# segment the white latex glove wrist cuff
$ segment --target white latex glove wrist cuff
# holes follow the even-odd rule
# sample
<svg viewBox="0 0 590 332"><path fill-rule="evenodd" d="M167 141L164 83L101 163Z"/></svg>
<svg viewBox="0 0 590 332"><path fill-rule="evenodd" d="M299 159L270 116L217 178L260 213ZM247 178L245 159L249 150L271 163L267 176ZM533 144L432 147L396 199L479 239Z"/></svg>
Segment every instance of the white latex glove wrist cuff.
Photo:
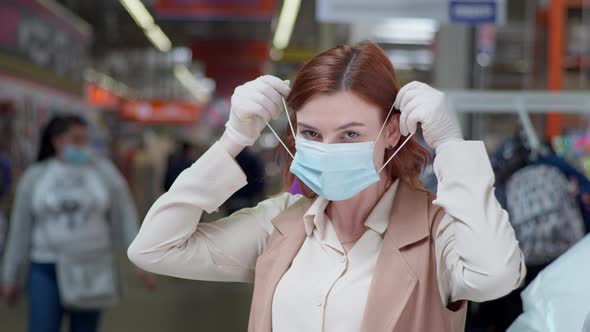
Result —
<svg viewBox="0 0 590 332"><path fill-rule="evenodd" d="M465 141L461 138L451 138L447 140L446 140L438 145L435 149L435 152L437 155L448 146L454 143L458 142L462 142Z"/></svg>
<svg viewBox="0 0 590 332"><path fill-rule="evenodd" d="M229 137L238 144L242 145L243 146L252 146L258 138L249 137L244 135L235 129L235 127L229 122L233 121L231 116L228 122L225 126L226 128L226 132L228 136Z"/></svg>

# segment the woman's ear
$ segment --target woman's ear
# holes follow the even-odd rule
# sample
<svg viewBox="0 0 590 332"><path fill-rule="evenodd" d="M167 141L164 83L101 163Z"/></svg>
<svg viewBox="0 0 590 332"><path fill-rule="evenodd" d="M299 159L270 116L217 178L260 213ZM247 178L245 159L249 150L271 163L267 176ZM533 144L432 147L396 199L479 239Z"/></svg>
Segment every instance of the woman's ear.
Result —
<svg viewBox="0 0 590 332"><path fill-rule="evenodd" d="M400 113L396 113L392 114L388 122L385 127L384 133L387 147L391 146L396 147L401 137L401 133L399 127Z"/></svg>

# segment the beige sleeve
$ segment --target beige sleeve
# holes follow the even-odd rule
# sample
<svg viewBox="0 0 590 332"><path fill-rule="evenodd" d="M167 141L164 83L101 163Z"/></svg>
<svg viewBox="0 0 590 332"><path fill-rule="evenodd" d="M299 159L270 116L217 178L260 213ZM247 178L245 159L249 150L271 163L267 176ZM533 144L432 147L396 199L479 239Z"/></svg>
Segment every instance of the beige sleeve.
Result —
<svg viewBox="0 0 590 332"><path fill-rule="evenodd" d="M211 223L198 224L203 211L213 212L235 192L246 184L246 177L238 165L219 144L215 144L197 161L188 169L181 173L168 192L164 194L156 201L147 214L136 238L128 249L128 255L131 261L141 268L151 272L183 278L216 281L252 282L256 259L264 250L273 228L271 220L301 197L287 193L265 200L255 207L241 210L227 217Z"/></svg>
<svg viewBox="0 0 590 332"><path fill-rule="evenodd" d="M467 300L479 302L495 299L507 294L519 286L526 272L524 260L506 211L501 207L494 194L494 175L483 143L475 141L458 141L444 144L435 159L434 167L438 180L437 199L432 203L443 208L445 213L436 231L435 240L439 289L444 303L450 303L461 300Z"/></svg>

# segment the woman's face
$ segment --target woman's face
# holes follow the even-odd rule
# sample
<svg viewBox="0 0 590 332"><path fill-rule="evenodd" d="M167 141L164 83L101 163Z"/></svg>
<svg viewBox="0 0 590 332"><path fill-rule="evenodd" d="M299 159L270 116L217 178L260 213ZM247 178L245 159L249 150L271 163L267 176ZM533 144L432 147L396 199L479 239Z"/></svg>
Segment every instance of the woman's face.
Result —
<svg viewBox="0 0 590 332"><path fill-rule="evenodd" d="M365 101L352 92L346 91L341 91L333 94L316 96L305 104L297 113L297 135L305 139L329 144L336 143L353 143L371 141L376 140L383 123L383 113L378 107ZM401 136L399 129L399 114L393 113L387 125L375 145L375 154L374 158L376 169L380 168L383 163L385 148L390 145L395 147Z"/></svg>
<svg viewBox="0 0 590 332"><path fill-rule="evenodd" d="M67 130L62 134L54 138L53 142L57 155L63 155L63 152L67 146L85 147L88 146L89 136L87 127L82 125L73 125Z"/></svg>

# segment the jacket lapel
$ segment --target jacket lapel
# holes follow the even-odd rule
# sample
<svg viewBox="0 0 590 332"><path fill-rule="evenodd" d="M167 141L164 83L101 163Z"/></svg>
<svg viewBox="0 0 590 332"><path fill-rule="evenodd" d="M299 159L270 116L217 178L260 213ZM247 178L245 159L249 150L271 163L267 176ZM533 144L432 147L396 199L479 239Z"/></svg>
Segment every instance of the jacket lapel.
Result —
<svg viewBox="0 0 590 332"><path fill-rule="evenodd" d="M362 332L389 332L393 331L402 312L413 292L418 282L418 278L406 261L404 250L407 247L424 239L429 236L428 213L428 197L425 192L419 191L412 188L405 181L401 181L395 196L388 228L385 234L382 249L375 268L363 319Z"/></svg>
<svg viewBox="0 0 590 332"><path fill-rule="evenodd" d="M310 205L310 201L306 199L302 199L272 221L275 229L265 253L257 260L255 287L253 298L253 307L258 311L255 315L254 331L259 332L270 332L272 329L272 303L275 290L281 278L285 274L306 238L306 235L303 222L303 216L306 210Z"/></svg>

